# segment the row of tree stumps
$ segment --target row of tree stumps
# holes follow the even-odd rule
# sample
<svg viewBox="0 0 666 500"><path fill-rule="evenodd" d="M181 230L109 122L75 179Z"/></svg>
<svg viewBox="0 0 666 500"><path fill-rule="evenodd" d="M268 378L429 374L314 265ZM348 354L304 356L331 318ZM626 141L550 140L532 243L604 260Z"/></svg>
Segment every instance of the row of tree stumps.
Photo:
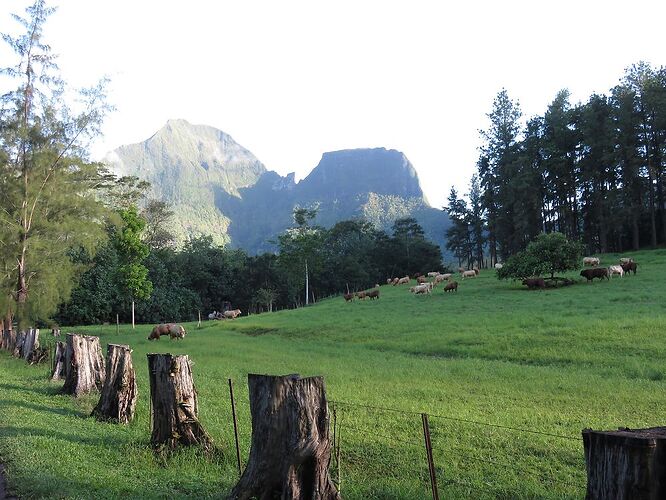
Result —
<svg viewBox="0 0 666 500"><path fill-rule="evenodd" d="M302 378L298 375L274 376L249 374L248 378L252 424L252 440L248 464L229 498L244 500L252 498L317 499L340 499L339 495L329 475L331 451L328 406L322 377ZM612 432L582 431L588 477L587 499L627 499L654 500L666 497L666 427L634 430L622 429ZM58 342L55 349L52 380L64 380L63 392L77 397L98 390L101 398L91 414L100 420L125 423L133 421L138 393L130 346L126 345L108 344L106 361L103 357L98 337L68 334L65 342ZM172 450L180 446L199 446L208 452L214 448L213 441L198 420L198 404L191 363L187 355L148 354L152 426L151 443L156 450ZM33 329L15 335L3 327L0 347L29 361L39 349L39 330Z"/></svg>
<svg viewBox="0 0 666 500"><path fill-rule="evenodd" d="M241 500L253 498L316 499L340 499L329 473L331 450L328 406L322 377L302 378L298 375L274 376L249 374L249 383L252 424L252 442L248 464L239 481L230 494L230 498ZM138 393L129 345L108 344L106 362L102 355L98 337L68 334L65 342L58 342L55 349L52 380L64 379L63 392L77 396L100 390L100 400L91 414L100 420L127 423L133 419ZM214 443L198 419L198 400L192 372L192 363L187 355L148 354L151 412L151 443L156 451L169 451L181 446L198 446L208 452L214 449Z"/></svg>

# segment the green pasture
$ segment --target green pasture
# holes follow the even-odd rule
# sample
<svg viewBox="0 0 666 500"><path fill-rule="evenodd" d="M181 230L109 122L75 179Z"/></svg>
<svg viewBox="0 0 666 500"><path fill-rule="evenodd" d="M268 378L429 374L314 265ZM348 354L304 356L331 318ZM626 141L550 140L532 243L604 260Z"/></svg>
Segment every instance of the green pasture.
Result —
<svg viewBox="0 0 666 500"><path fill-rule="evenodd" d="M543 291L527 291L518 283L496 281L493 270L483 270L478 278L462 279L457 293L443 293L441 285L431 296L412 296L405 287L381 286L381 300L347 303L341 297L325 300L306 308L197 325L187 323L188 335L183 341L147 341L152 324L137 327L93 326L62 329L100 336L103 343L130 343L141 393L135 422L127 426L100 423L88 416L98 396L76 400L58 393L62 384L48 381L48 366L29 366L0 351L0 461L6 465L10 492L24 498L224 498L237 479L228 379L235 382L243 461L247 460L251 433L247 392L247 373L324 375L331 412L334 408L342 447L339 474L344 499L431 498L420 412L429 415L439 491L442 498L583 498L586 490L581 430L664 425L663 406L666 390L666 249L631 254L639 264L637 275ZM190 448L166 457L154 455L150 447L147 352L167 352L190 355L199 398L200 420L220 450L210 457ZM602 255L602 264L616 263L619 255ZM331 477L338 480L338 464L332 463Z"/></svg>

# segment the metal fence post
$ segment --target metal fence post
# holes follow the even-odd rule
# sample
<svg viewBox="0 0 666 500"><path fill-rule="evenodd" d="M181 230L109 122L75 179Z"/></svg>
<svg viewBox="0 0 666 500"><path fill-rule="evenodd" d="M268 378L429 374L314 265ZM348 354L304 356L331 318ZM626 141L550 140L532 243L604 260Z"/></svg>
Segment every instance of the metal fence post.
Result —
<svg viewBox="0 0 666 500"><path fill-rule="evenodd" d="M434 462L433 458L428 417L427 413L421 413L425 445L427 456L429 471L431 486L433 500L439 500Z"/></svg>
<svg viewBox="0 0 666 500"><path fill-rule="evenodd" d="M239 478L242 474L242 467L241 463L239 442L237 418L235 404L232 379L230 377L228 380L229 386L231 403L233 420L236 451L238 468L239 474Z"/></svg>

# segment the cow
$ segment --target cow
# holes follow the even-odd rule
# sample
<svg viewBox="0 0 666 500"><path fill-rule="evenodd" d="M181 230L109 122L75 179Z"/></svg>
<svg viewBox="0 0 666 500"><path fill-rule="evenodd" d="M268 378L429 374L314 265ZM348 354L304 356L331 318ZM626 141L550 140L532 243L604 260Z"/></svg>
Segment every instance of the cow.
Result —
<svg viewBox="0 0 666 500"><path fill-rule="evenodd" d="M636 263L633 261L621 264L622 269L624 270L625 274L630 274L630 271L634 271L633 272L635 276L637 269L637 263Z"/></svg>
<svg viewBox="0 0 666 500"><path fill-rule="evenodd" d="M522 284L527 286L529 290L537 289L538 288L545 289L546 286L543 278L527 278L522 281Z"/></svg>
<svg viewBox="0 0 666 500"><path fill-rule="evenodd" d="M600 260L599 258L591 257L584 257L583 262L584 266L596 266L600 265Z"/></svg>
<svg viewBox="0 0 666 500"><path fill-rule="evenodd" d="M346 293L348 294L344 294L343 296L346 302L352 301L354 298L354 293Z"/></svg>
<svg viewBox="0 0 666 500"><path fill-rule="evenodd" d="M426 277L422 276L420 276L416 278L417 283L420 284L426 283L427 281Z"/></svg>
<svg viewBox="0 0 666 500"><path fill-rule="evenodd" d="M620 264L624 264L633 262L633 258L620 258Z"/></svg>
<svg viewBox="0 0 666 500"><path fill-rule="evenodd" d="M594 268L592 269L585 269L580 272L580 275L586 278L588 282L592 282L594 278L598 278L602 281L605 277L609 281L608 268Z"/></svg>
<svg viewBox="0 0 666 500"><path fill-rule="evenodd" d="M467 277L475 277L477 276L477 272L473 270L466 270L468 271L464 271L460 274L462 274L462 279L464 279Z"/></svg>
<svg viewBox="0 0 666 500"><path fill-rule="evenodd" d="M227 319L234 319L242 314L241 310L237 309L235 310L229 310L224 312L224 318Z"/></svg>
<svg viewBox="0 0 666 500"><path fill-rule="evenodd" d="M366 293L366 296L370 298L371 300L378 299L379 299L380 294L380 290L376 289Z"/></svg>
<svg viewBox="0 0 666 500"><path fill-rule="evenodd" d="M171 339L178 338L184 338L186 334L185 329L180 325L169 323L167 324L160 324L155 326L149 335L148 340L159 340L160 336L165 335L169 335Z"/></svg>
<svg viewBox="0 0 666 500"><path fill-rule="evenodd" d="M458 284L456 281L454 281L447 283L447 284L444 288L444 292L447 292L452 291L457 292Z"/></svg>
<svg viewBox="0 0 666 500"><path fill-rule="evenodd" d="M622 266L620 265L612 265L608 267L609 277L611 277L615 274L619 274L622 278L624 275L624 270Z"/></svg>

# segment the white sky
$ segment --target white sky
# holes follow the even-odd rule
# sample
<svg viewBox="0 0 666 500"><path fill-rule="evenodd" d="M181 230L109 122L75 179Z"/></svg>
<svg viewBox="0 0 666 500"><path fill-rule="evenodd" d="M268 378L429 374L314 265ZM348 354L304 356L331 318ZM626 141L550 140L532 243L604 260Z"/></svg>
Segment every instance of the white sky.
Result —
<svg viewBox="0 0 666 500"><path fill-rule="evenodd" d="M642 59L657 67L666 64L664 29L666 3L662 0L605 1L587 0L549 2L505 0L471 2L363 0L296 1L218 0L60 0L58 10L46 26L45 39L58 55L63 76L71 85L89 86L106 74L112 79L110 102L118 108L105 122L104 136L92 149L97 158L115 147L145 140L173 117L218 127L256 155L269 168L283 175L294 170L298 179L307 175L325 151L364 147L384 147L402 150L417 169L423 190L433 206L442 207L452 184L465 193L478 156L479 128L485 128L494 96L504 86L512 99L519 100L525 117L542 114L559 89L569 88L573 102L584 101L594 92L605 93L619 81L626 67ZM0 32L19 33L9 13L23 14L30 0L0 0ZM0 51L0 66L7 66L7 51Z"/></svg>

